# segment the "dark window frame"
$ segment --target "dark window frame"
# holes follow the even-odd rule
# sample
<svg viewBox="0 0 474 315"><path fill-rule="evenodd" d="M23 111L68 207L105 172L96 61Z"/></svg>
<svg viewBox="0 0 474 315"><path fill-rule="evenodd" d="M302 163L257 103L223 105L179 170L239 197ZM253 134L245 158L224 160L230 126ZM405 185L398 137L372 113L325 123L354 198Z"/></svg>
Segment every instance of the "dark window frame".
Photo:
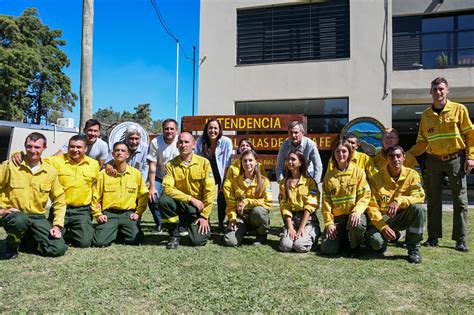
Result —
<svg viewBox="0 0 474 315"><path fill-rule="evenodd" d="M462 29L458 29L458 22L460 17L466 16L474 14L474 10L464 11L463 12L438 14L393 17L393 32L392 36L393 44L393 70L432 69L470 67L474 67L474 60L460 59L460 52L474 51L474 42L471 46L459 48L459 35L465 33L474 32L474 28ZM445 31L437 31L423 32L423 21L445 17L453 17L453 22L452 29ZM430 35L439 37L446 36L446 49L440 48L424 48L423 39L427 39ZM438 53L435 65L432 65L424 59L424 54ZM438 63L437 58L441 58Z"/></svg>
<svg viewBox="0 0 474 315"><path fill-rule="evenodd" d="M349 0L333 0L328 2L320 2L305 4L296 4L237 10L236 59L236 65L272 64L278 63L341 59L350 58L350 11Z"/></svg>
<svg viewBox="0 0 474 315"><path fill-rule="evenodd" d="M307 133L325 134L327 132L321 131L310 131L317 127L310 125L309 120L312 119L332 119L330 120L340 119L349 121L350 102L349 97L336 97L332 98L318 98L296 99L255 100L251 101L238 101L234 102L235 114L238 115L245 115L249 114L248 109L244 110L244 108L239 108L239 106L252 104L252 107L261 104L267 104L270 102L278 103L279 102L290 102L319 101L339 101L346 103L340 105L345 107L345 111L336 114L330 113L326 114L296 113L305 115L308 124L307 129ZM241 131L236 134L281 134L281 131ZM281 114L295 114L295 112L288 110L283 110L278 113ZM342 129L340 130L334 130L328 132L330 133L340 133ZM259 110L259 114L263 115L266 114L266 110ZM319 105L311 104L310 106L325 106L323 105ZM250 114L254 114L251 111Z"/></svg>

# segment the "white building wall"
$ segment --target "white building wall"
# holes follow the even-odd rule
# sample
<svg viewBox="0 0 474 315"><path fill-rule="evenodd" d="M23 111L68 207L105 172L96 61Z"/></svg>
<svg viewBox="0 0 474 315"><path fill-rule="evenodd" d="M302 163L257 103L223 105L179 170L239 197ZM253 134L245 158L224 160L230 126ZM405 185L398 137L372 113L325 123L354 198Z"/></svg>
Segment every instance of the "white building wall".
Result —
<svg viewBox="0 0 474 315"><path fill-rule="evenodd" d="M474 68L450 68L444 69L422 70L395 71L392 76L393 102L399 104L431 103L432 99L429 93L430 87L430 82L437 77L445 77L448 81L450 92L449 98L461 102L474 102Z"/></svg>
<svg viewBox="0 0 474 315"><path fill-rule="evenodd" d="M302 1L259 0L224 1L201 0L200 58L207 57L200 68L199 87L199 114L234 114L234 105L235 101L349 97L349 119L369 115L378 119L386 126L391 125L391 88L390 84L392 68L391 53L391 0L387 4L388 28L388 59L386 64L388 96L384 98L384 65L380 57L381 48L384 34L383 30L384 20L384 0L364 0L350 1L350 58L342 60L303 62L293 62L273 64L236 66L236 9L275 4L283 4Z"/></svg>
<svg viewBox="0 0 474 315"><path fill-rule="evenodd" d="M24 151L24 142L26 138L29 134L33 132L37 132L41 133L46 137L47 141L47 149L43 152L42 156L45 157L50 156L57 152L71 137L78 133L72 130L71 132L61 131L41 130L17 127L12 128L10 147L7 156L10 156L12 152L20 151Z"/></svg>
<svg viewBox="0 0 474 315"><path fill-rule="evenodd" d="M431 103L431 97L429 93L430 83L436 77L445 77L448 81L450 89L450 98L459 101L474 102L474 67L462 67L460 68L450 68L442 69L394 71L392 75L393 103L402 104ZM456 12L470 10L474 10L474 1L472 0L411 0L393 0L392 6L393 10L393 16L420 15L425 15L449 12Z"/></svg>

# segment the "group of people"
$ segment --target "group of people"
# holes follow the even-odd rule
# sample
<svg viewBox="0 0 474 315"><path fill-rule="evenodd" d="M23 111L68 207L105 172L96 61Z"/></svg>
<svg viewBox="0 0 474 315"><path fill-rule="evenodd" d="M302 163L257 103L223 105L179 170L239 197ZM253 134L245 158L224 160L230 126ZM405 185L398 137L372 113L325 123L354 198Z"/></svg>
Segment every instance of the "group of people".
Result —
<svg viewBox="0 0 474 315"><path fill-rule="evenodd" d="M153 139L149 146L143 142L138 126L131 124L125 132L125 141L115 143L109 154L107 144L100 139L100 123L94 119L86 122L83 135L73 136L63 148L52 157L41 158L48 141L41 133L33 132L25 139L25 152L16 152L0 166L0 217L7 236L4 258L17 258L19 249L36 250L47 256L62 256L69 245L80 247L104 247L116 242L136 245L144 241L140 221L148 204L156 225L154 231L168 230L167 250L179 248L181 237L188 235L192 245L203 246L208 242L211 230L209 220L214 201L217 197L218 228L224 233L224 246L240 246L247 234L255 234L254 245L266 243L270 225L270 212L273 206L271 184L249 138L241 139L238 149L239 158L233 161L233 142L225 136L218 120L209 119L197 140L190 132L178 132L178 123L173 119L165 119L162 124L163 134ZM379 253L385 252L388 241L398 240L401 231L406 230L406 244L409 262L421 263L420 249L425 221L425 210L421 205L424 201L426 188L428 200L428 239L423 245L436 247L441 234L441 191L444 174L450 179L454 202L453 238L456 242L455 249L464 252L468 250L466 243L467 207L466 176L474 166L474 130L466 106L447 100L448 84L444 78L437 78L431 84L432 106L422 114L416 146L406 153L398 143L398 132L391 127L383 131L381 151L372 158L358 151L359 142L356 135L348 134L333 143L326 174L322 180L323 167L316 144L304 135L304 126L296 121L289 124L288 137L280 147L275 171L279 187L278 197L283 225L278 246L281 251L307 252L314 248L321 235L321 254L334 255L347 246L350 257L357 257L362 244ZM421 170L415 157L427 152L427 169L424 184L421 175ZM316 213L320 209L324 228L322 232ZM46 217L48 198L51 202L51 209Z"/></svg>

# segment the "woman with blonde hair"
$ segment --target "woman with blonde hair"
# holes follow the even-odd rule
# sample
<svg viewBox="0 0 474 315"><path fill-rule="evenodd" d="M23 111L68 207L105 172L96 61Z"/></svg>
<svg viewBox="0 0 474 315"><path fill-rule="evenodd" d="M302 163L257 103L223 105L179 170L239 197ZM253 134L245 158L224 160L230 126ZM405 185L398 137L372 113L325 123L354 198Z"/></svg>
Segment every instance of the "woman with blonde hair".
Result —
<svg viewBox="0 0 474 315"><path fill-rule="evenodd" d="M358 257L359 248L365 236L365 232L367 224L367 220L364 214L370 201L371 193L364 170L351 163L353 148L346 140L340 140L333 143L331 159L335 164L335 168L327 172L323 180L323 194L322 215L324 219L325 229L321 246L321 250L323 254L332 255L339 253L342 244L347 238L349 242L349 257Z"/></svg>

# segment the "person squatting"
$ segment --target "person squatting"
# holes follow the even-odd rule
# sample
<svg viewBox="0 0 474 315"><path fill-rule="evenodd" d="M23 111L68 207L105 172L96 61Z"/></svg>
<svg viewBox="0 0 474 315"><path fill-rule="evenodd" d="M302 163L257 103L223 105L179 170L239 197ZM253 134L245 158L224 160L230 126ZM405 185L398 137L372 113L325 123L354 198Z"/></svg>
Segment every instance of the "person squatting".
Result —
<svg viewBox="0 0 474 315"><path fill-rule="evenodd" d="M100 123L93 119L86 122L83 135L74 135L56 156L43 158L42 154L47 146L46 136L35 131L26 137L23 152L14 152L9 160L0 165L0 221L7 234L4 259L17 258L20 249L54 257L63 255L69 246L82 247L104 247L116 242L133 245L142 243L144 235L140 225L142 216L148 205L156 225L154 232L169 233L166 249L178 249L182 237L188 236L192 246L205 246L211 237L210 215L216 198L218 206L218 231L223 234L223 245L230 247L243 245L246 235L256 235L252 245L265 245L270 228L270 213L273 207L271 183L249 138L241 139L238 148L239 157L232 162L232 141L224 135L220 121L213 119L207 121L202 134L197 140L188 132L178 133L178 123L173 119L163 120L163 135L154 139L149 146L141 142L142 136L137 125L132 124L126 129L124 141L115 143L110 153L104 149L105 142L99 139ZM360 140L352 133L332 142L330 159L324 177L321 160L316 144L306 136L303 124L295 121L288 125L288 137L280 148L275 169L279 190L278 198L280 214L283 222L278 249L283 252L305 253L319 248L322 255L338 255L345 249L349 257L359 257L361 245L378 254L385 254L388 242L398 241L404 230L408 262L422 263L420 249L426 217L428 221L428 240L422 245L436 247L441 236L441 190L445 173L451 184L454 203L453 235L456 250L467 253L467 204L466 177L474 166L474 129L465 106L447 99L449 88L445 78L437 78L431 82L432 105L422 113L416 144L407 153L399 144L398 131L391 127L382 132L382 148L373 158L357 150ZM420 167L415 157L426 153L427 173L423 182ZM422 205L425 201L425 186L427 194L427 211ZM49 200L52 207L46 209ZM316 216L319 209L321 220Z"/></svg>

